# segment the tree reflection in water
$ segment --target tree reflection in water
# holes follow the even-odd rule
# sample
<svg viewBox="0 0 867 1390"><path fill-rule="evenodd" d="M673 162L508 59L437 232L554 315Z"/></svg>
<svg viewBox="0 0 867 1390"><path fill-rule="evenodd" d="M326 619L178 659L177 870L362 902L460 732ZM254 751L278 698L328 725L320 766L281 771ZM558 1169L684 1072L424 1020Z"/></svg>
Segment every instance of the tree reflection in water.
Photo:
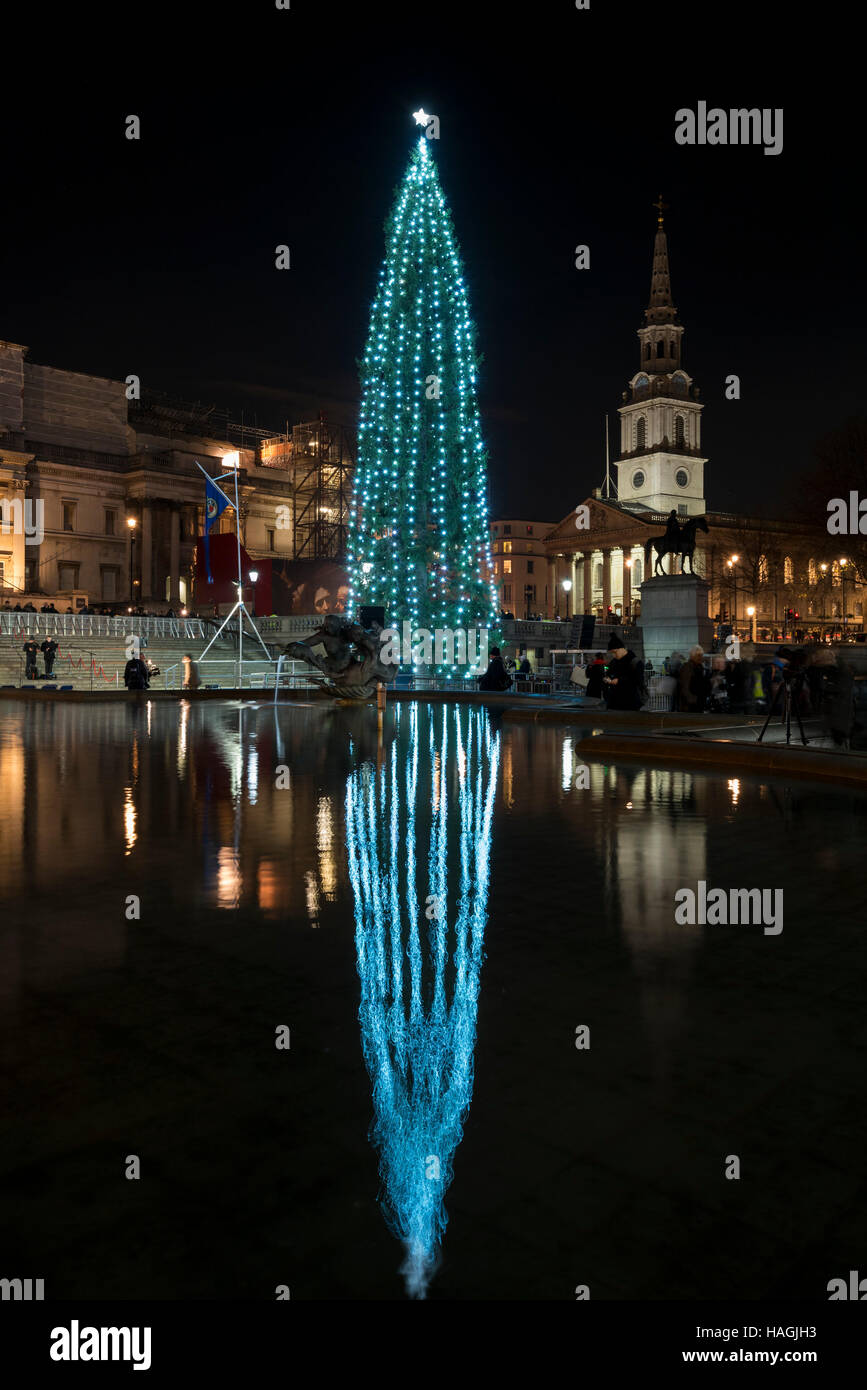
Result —
<svg viewBox="0 0 867 1390"><path fill-rule="evenodd" d="M484 710L445 706L429 709L427 746L423 748L417 705L395 705L394 720L409 722L408 752L402 762L394 743L379 770L365 762L347 780L346 813L349 871L354 897L362 1045L373 1087L374 1117L370 1135L380 1152L383 1207L389 1226L406 1247L402 1271L410 1296L423 1298L436 1267L447 1218L444 1202L471 1097L478 993L488 895L492 817L501 743Z"/></svg>

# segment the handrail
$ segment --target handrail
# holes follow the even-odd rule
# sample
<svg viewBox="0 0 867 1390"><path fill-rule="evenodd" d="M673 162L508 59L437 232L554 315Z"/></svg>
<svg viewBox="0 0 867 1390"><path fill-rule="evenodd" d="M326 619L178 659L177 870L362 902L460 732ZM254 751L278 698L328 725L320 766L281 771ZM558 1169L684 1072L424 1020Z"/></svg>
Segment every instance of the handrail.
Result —
<svg viewBox="0 0 867 1390"><path fill-rule="evenodd" d="M103 637L124 637L134 634L146 636L182 639L205 639L209 630L203 618L156 616L77 614L17 611L10 609L0 609L0 635L16 635L20 633L43 633L62 636Z"/></svg>

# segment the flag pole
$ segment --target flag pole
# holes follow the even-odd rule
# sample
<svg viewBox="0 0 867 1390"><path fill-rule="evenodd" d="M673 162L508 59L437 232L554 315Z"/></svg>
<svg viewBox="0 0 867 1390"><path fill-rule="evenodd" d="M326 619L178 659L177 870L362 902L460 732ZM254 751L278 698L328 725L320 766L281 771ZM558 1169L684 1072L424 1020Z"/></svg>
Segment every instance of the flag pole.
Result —
<svg viewBox="0 0 867 1390"><path fill-rule="evenodd" d="M238 474L240 467L240 454L233 470L235 485L235 504L217 484L230 476L227 472L213 480L199 462L195 461L207 480L221 492L229 506L234 505L236 516L236 533L238 576L237 600L231 611L226 617L198 659L203 660L222 632L237 612L238 616L238 634L239 638L238 657L238 689L242 688L243 674L242 662L243 658L243 619L246 615L269 663L272 659L270 653L247 610L243 600L243 580L240 539L240 514L238 480Z"/></svg>
<svg viewBox="0 0 867 1390"><path fill-rule="evenodd" d="M237 554L238 572L238 600L243 610L243 581L241 559L240 534L240 514L238 484L238 474L240 470L240 454L237 453L234 468ZM239 613L238 625L239 639L238 657L239 689L243 684L243 613Z"/></svg>

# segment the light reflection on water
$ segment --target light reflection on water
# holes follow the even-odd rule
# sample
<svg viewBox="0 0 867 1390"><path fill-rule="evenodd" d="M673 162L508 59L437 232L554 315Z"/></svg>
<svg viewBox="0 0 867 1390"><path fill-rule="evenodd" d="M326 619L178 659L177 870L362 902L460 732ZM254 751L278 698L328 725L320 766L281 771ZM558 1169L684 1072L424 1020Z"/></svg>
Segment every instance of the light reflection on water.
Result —
<svg viewBox="0 0 867 1390"><path fill-rule="evenodd" d="M499 734L493 734L483 710L442 706L434 711L423 739L416 706L396 706L396 725L406 725L407 738L379 769L366 762L347 779L346 816L350 876L355 902L356 945L361 991L360 1018L365 1059L372 1082L375 1113L372 1137L379 1150L386 1220L405 1248L404 1274L409 1294L423 1298L437 1262L439 1246L447 1221L444 1201L472 1092L476 1016L489 887L491 828L499 758Z"/></svg>

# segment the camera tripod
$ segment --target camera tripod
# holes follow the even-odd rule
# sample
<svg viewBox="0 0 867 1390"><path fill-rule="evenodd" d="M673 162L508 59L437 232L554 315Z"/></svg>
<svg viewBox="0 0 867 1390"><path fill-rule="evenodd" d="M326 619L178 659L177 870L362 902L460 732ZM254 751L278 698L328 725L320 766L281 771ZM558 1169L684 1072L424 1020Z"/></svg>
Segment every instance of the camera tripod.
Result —
<svg viewBox="0 0 867 1390"><path fill-rule="evenodd" d="M797 722L802 744L806 747L809 742L805 734L798 701L804 686L805 674L802 670L796 673L784 672L757 740L760 744L777 708L781 695L785 691L785 707L786 745L789 746L791 741L791 724L792 704L794 703Z"/></svg>

